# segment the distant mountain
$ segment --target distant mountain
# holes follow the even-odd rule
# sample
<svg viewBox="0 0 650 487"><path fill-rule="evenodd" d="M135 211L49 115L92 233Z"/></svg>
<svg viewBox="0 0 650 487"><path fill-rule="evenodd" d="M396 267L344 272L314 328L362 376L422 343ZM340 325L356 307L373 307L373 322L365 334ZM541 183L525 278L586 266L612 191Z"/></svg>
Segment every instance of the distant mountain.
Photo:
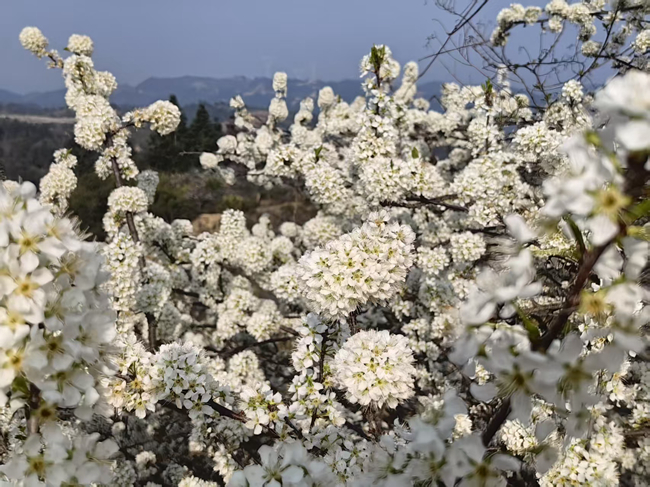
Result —
<svg viewBox="0 0 650 487"><path fill-rule="evenodd" d="M6 90L0 89L0 103L4 104L8 104L15 103L20 100L22 96Z"/></svg>
<svg viewBox="0 0 650 487"><path fill-rule="evenodd" d="M182 106L205 102L213 104L226 103L235 96L240 94L250 108L266 108L274 95L271 78L248 78L244 77L216 78L188 76L173 78L149 78L136 86L120 85L111 97L111 102L117 106L126 107L144 106L160 99L168 99L171 94L175 94ZM287 103L291 111L297 110L301 100L309 96L316 99L319 90L325 86L329 86L346 101L352 101L357 96L362 95L360 80L346 80L329 82L296 80L289 78ZM25 104L46 108L57 108L65 106L64 99L65 89L46 92L32 93L21 95L0 89L0 104ZM440 93L441 82L430 82L419 85L420 96L429 97Z"/></svg>

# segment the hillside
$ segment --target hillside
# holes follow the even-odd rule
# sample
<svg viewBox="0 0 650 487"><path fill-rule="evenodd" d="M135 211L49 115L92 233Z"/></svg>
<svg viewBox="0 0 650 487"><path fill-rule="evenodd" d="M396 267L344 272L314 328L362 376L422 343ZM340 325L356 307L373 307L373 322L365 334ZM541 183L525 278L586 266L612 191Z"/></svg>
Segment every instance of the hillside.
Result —
<svg viewBox="0 0 650 487"><path fill-rule="evenodd" d="M149 78L136 86L120 85L110 99L114 105L125 107L144 106L160 99L166 99L174 93L183 106L204 102L212 104L227 103L234 96L241 95L249 107L266 108L274 95L271 79L261 77L252 79L241 76L221 79L205 77L185 76L174 78ZM296 110L301 100L310 96L316 98L319 90L325 86L329 86L347 102L362 94L359 79L326 82L322 81L308 81L289 78L287 102L290 110ZM0 88L0 104L27 105L44 108L58 108L64 106L65 89L21 95ZM420 95L427 98L440 92L441 82L435 81L419 84Z"/></svg>

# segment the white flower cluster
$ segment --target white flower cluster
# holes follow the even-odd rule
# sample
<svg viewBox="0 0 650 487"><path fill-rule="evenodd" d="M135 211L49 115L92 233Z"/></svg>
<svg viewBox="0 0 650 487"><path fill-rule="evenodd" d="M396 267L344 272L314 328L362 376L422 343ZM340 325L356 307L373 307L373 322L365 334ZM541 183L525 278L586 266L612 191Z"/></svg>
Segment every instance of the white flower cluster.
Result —
<svg viewBox="0 0 650 487"><path fill-rule="evenodd" d="M619 475L617 461L621 463L624 468L629 469L635 462L634 458L625 458L623 444L625 440L620 429L613 423L607 421L603 416L593 418L593 434L594 441L589 444L584 440L574 439L567 448L563 456L540 480L540 485L546 487L554 485L565 486L589 485L600 486L619 485ZM600 411L596 410L593 414L600 415Z"/></svg>
<svg viewBox="0 0 650 487"><path fill-rule="evenodd" d="M644 54L650 47L650 29L645 29L640 31L634 41L634 50L640 54Z"/></svg>
<svg viewBox="0 0 650 487"><path fill-rule="evenodd" d="M181 114L180 109L175 105L168 101L159 101L161 100L155 102L144 110L141 116L146 121L150 123L152 128L161 135L167 135L175 131L180 122Z"/></svg>
<svg viewBox="0 0 650 487"><path fill-rule="evenodd" d="M83 35L74 34L70 36L68 41L67 50L74 54L79 55L91 57L93 53L94 47L93 42L91 38Z"/></svg>
<svg viewBox="0 0 650 487"><path fill-rule="evenodd" d="M517 24L533 24L537 22L542 13L542 9L534 6L528 7L524 7L520 4L511 4L509 8L502 9L497 16L497 28L492 32L491 41L496 45L505 45L507 38L507 31Z"/></svg>
<svg viewBox="0 0 650 487"><path fill-rule="evenodd" d="M290 389L293 393L292 402L289 408L289 414L305 431L310 432L315 428L324 429L330 425L341 426L345 421L341 414L341 407L336 398L335 393L330 390L333 385L332 366L332 358L338 349L338 345L348 334L347 328L343 326L329 326L321 322L315 314L309 314L304 320L303 326L298 329L301 336L296 343L295 349L292 354L292 362L297 374L293 379Z"/></svg>
<svg viewBox="0 0 650 487"><path fill-rule="evenodd" d="M117 216L126 214L127 213L139 213L147 210L149 203L149 198L143 189L137 187L123 186L112 191L108 199L108 205L110 212Z"/></svg>
<svg viewBox="0 0 650 487"><path fill-rule="evenodd" d="M370 214L367 222L352 232L327 243L324 248L319 248L307 253L301 258L298 271L304 296L308 299L315 310L331 317L346 316L368 302L380 302L388 300L398 291L405 278L413 259L412 254L414 234L410 227L394 222L390 224L387 212Z"/></svg>
<svg viewBox="0 0 650 487"><path fill-rule="evenodd" d="M647 50L648 36L644 18L648 15L648 5L638 2L623 6L600 1L580 0L571 4L564 0L550 0L543 9L538 6L525 7L520 4L512 4L497 15L497 25L491 36L491 44L504 47L517 25L527 26L539 23L543 31L548 31L557 38L566 30L577 32L578 50L583 56L611 60L615 66L625 69L632 68L647 69L647 60L643 57ZM599 33L607 33L597 40ZM564 29L568 25L575 29ZM614 28L614 23L621 27ZM629 56L631 51L636 56Z"/></svg>
<svg viewBox="0 0 650 487"><path fill-rule="evenodd" d="M272 125L251 129L242 103L236 104L241 132L219 144L219 151L250 169L249 179L260 184L275 184L282 178L305 177L305 185L321 212L301 228L286 227L285 239L272 247L285 249L282 265L270 274L270 289L290 306L308 306L328 319L349 317L359 323L385 326L398 317L405 342L434 362L443 359L441 347L448 348L462 331L461 322L475 326L492 319L500 323L496 329L480 327L480 334L462 338L451 357L461 364L472 363L471 370L462 369L482 387L471 387L476 398L488 400L497 395L512 402L515 415L525 421L534 393L558 405L564 400L575 401L581 411L589 399L557 388L559 368L564 367L576 344L568 339L561 354L550 348L546 357L528 353L513 357L512 351L534 347L528 335L536 325L525 316L532 299L544 289L535 279L537 256L546 256L555 241L570 250L572 244L561 236L532 232L525 224L547 214L538 189L522 181L521 173L543 170L555 174L574 167L558 149L570 133L591 125L584 106L584 89L578 81L566 84L559 99L543 115L535 116L522 96L512 94L507 86L493 93L488 103L484 89L448 87L443 99L446 115L420 113L429 106L414 99L409 85L418 71L409 67L397 102L387 94L388 83L367 80L369 103L348 105L336 99L331 90L323 90L319 98L320 114L314 130L302 125L304 118L297 117L287 144ZM300 374L291 387L294 401L286 411L273 389L248 395L251 423L261 434L272 424L282 432L288 431L283 421L294 421L303 434L326 434L326 417L335 424L341 420L336 399L328 392L333 378L332 351L348 345L331 339L337 327L311 318L302 329L293 365ZM418 268L391 293L389 300L391 317L385 317L375 293L365 296L361 279L346 289L343 285L356 268L359 256L350 232L341 237L345 228L365 229L371 220L368 210L388 201L405 205L397 213L421 240L416 259ZM516 471L520 466L505 456L497 462L484 458L483 446L466 456L462 449L481 444L463 410L454 414L455 425L447 437L454 440L447 453L458 462L458 470L444 473L450 486L457 477L501 478L500 469ZM411 375L420 387L447 387L462 377L436 366L426 368L419 363ZM398 71L387 50L378 47L364 61L362 69L392 80ZM431 149L416 141L422 127L443 146L449 144L456 148L431 171L426 162ZM541 436L535 453L526 447L519 448L541 473L550 466L556 445ZM517 251L480 276L475 289L476 263L495 250L511 252L514 246ZM397 460L407 451L396 445L362 453L375 461L380 457ZM488 248L490 232L502 236L503 220L517 242ZM586 377L593 377L605 356L599 356L580 364ZM403 464L391 463L391 468L405 484L411 473ZM356 475L365 469L346 461L340 475ZM439 444L427 439L429 451L413 445L418 453L435 451L444 455ZM630 397L612 381L607 386L617 399ZM500 320L525 320L509 334ZM338 148L329 137L347 137L351 147ZM593 225L577 219L589 243ZM556 413L561 420L574 421L564 408ZM485 360L469 360L487 346ZM612 193L600 194L598 202L609 201ZM461 300L466 296L471 298L458 312ZM541 13L531 8L529 21ZM399 103L413 103L414 108L401 108ZM526 217L506 216L520 210ZM400 146L409 133L409 146ZM335 454L347 454L352 450L345 448ZM390 167L404 168L392 174ZM322 355L323 373L318 377Z"/></svg>
<svg viewBox="0 0 650 487"><path fill-rule="evenodd" d="M106 267L112 277L107 286L107 287L113 298L113 307L119 311L128 311L135 308L136 300L136 294L139 288L138 284L140 274L139 263L142 253L142 249L141 245L136 244L125 234L119 233L111 241L108 245L103 248L103 253L106 259Z"/></svg>
<svg viewBox="0 0 650 487"><path fill-rule="evenodd" d="M190 417L206 414L210 415L215 411L207 404L216 394L217 385L213 383L212 376L208 374L197 349L190 344L170 344L162 345L157 353L153 358L152 387L156 394L157 400L172 400L178 408L184 408L190 410Z"/></svg>
<svg viewBox="0 0 650 487"><path fill-rule="evenodd" d="M114 320L106 295L96 295L93 290L106 278L99 268L102 260L92 244L81 242L69 220L55 217L35 199L36 188L30 183L24 183L12 193L0 187L0 204L7 210L0 240L3 245L3 267L5 271L0 281L5 322L2 328L1 361L3 365L0 395L4 402L15 380L25 377L37 386L48 403L58 406L80 408L88 412L99 398L93 373L96 367L105 367L101 351L112 339L115 333Z"/></svg>
<svg viewBox="0 0 650 487"><path fill-rule="evenodd" d="M74 102L77 109L77 115L79 119L75 125L75 141L82 147L88 150L97 151L101 149L106 140L107 132L117 131L119 125L117 117L107 100L99 95L80 95ZM66 66L72 64L71 72L84 69L73 65L77 59L70 57L66 62ZM84 83L80 79L79 83Z"/></svg>
<svg viewBox="0 0 650 487"><path fill-rule="evenodd" d="M124 179L129 180L133 179L140 173L131 157L132 151L128 141L129 133L127 129L120 129L111 139L111 145L105 148L95 163L95 171L99 178L104 179L115 175L115 166L119 169L119 173Z"/></svg>
<svg viewBox="0 0 650 487"><path fill-rule="evenodd" d="M67 150L61 149L54 153L54 162L51 166L49 171L40 181L40 190L39 201L44 205L50 205L53 211L62 216L68 208L68 202L72 192L77 188L77 178L73 170L77 163L77 158Z"/></svg>
<svg viewBox="0 0 650 487"><path fill-rule="evenodd" d="M336 478L332 471L323 461L312 457L300 443L284 443L279 446L278 450L266 445L260 448L259 453L261 461L259 465L248 466L244 470L236 472L228 484L229 487L248 487L270 485L283 485L299 487L306 487L314 485L334 485Z"/></svg>
<svg viewBox="0 0 650 487"><path fill-rule="evenodd" d="M120 352L117 362L118 373L131 380L127 380L119 377L112 378L110 382L110 395L107 401L118 411L124 410L135 412L137 417L144 418L148 411L155 411L156 397L152 387L150 372L152 360L151 356L133 334L123 333L116 342Z"/></svg>
<svg viewBox="0 0 650 487"><path fill-rule="evenodd" d="M273 88L275 92L275 97L271 100L268 111L269 113L269 124L272 125L283 121L288 117L289 113L285 100L287 91L287 74L282 72L278 72L274 74L273 83Z"/></svg>
<svg viewBox="0 0 650 487"><path fill-rule="evenodd" d="M88 36L71 35L66 50L72 54L63 60L55 51L43 52L48 43L37 28L27 28L21 35L23 45L40 57L46 55L50 58L52 67L61 67L67 90L65 98L68 106L75 111L76 121L74 128L75 140L83 148L100 153L94 168L100 178L114 177L116 188L109 197L108 211L103 220L104 228L110 239L103 252L107 259L107 267L112 271L108 289L112 295L114 308L122 313L119 318L127 328L134 327L143 317L149 326L148 341L156 342L155 324L149 322L149 311L155 307L155 316L164 324L176 319L180 322L184 314L172 305L165 306L169 292L162 292L157 307L145 296L154 290L153 282L172 281L161 278L167 271L146 271L147 262L138 232L144 213L154 198L157 176L142 176L139 187L125 186L123 181L137 178L139 171L133 160L129 140L131 127L140 127L145 121L162 136L174 131L180 122L181 116L179 108L167 101L158 101L146 108L136 110L120 117L109 101L109 96L118 86L112 74L95 70L91 56L94 49L92 40ZM76 184L76 178L73 171L76 159L60 151L55 154L55 163L43 179L41 200L62 213L67 209L67 201ZM152 283L141 290L143 278L151 279Z"/></svg>
<svg viewBox="0 0 650 487"><path fill-rule="evenodd" d="M391 334L386 330L378 332L374 331L361 331L351 336L336 354L332 365L336 380L346 391L351 402L380 408L386 405L390 408L394 408L401 402L413 395L413 379L416 372L413 365L414 359L412 351L408 348L408 340L403 336Z"/></svg>
<svg viewBox="0 0 650 487"><path fill-rule="evenodd" d="M79 419L90 420L94 412L106 414L106 398L99 381L112 370L108 358L115 333L115 313L111 310L107 294L98 290L106 277L100 269L102 259L94 244L81 241L70 220L55 216L35 198L37 189L30 183L24 183L11 190L0 187L0 203L4 214L0 240L3 274L0 280L0 406L4 407L10 398L12 411L25 407L29 409L27 436L16 443L10 456L0 470L12 482L37 485L44 481L54 486L73 481L80 485L111 481L111 472L106 460L116 452L118 446L111 440L98 442L99 434L87 434L76 431L64 432L55 422L58 408L71 408ZM58 153L60 164L66 164L66 154Z"/></svg>
<svg viewBox="0 0 650 487"><path fill-rule="evenodd" d="M19 39L23 47L31 52L39 58L44 56L49 43L47 39L37 27L26 27L20 32Z"/></svg>
<svg viewBox="0 0 650 487"><path fill-rule="evenodd" d="M100 434L86 435L73 439L64 434L58 425L49 422L43 429L42 434L33 434L29 436L22 446L22 451L0 468L0 472L4 473L8 479L18 484L31 485L64 485L69 482L73 482L79 485L94 485L98 483L110 483L113 477L108 461L117 451L117 444L111 440L99 441Z"/></svg>

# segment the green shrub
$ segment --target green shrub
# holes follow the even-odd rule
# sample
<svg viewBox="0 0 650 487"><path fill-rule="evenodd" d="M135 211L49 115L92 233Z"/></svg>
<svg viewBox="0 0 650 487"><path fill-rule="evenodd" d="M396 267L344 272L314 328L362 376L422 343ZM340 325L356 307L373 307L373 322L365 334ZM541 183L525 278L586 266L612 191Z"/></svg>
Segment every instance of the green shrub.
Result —
<svg viewBox="0 0 650 487"><path fill-rule="evenodd" d="M189 184L180 184L178 180L168 173L160 173L160 180L154 202L150 209L152 213L170 222L175 219L193 219L197 214L197 203L192 197Z"/></svg>
<svg viewBox="0 0 650 487"><path fill-rule="evenodd" d="M99 240L103 240L105 237L102 222L103 217L107 210L107 199L110 193L114 188L114 183L110 180L102 180L93 172L89 172L79 176L77 188L72 194L70 200L70 212L78 217L81 223L81 229L90 233Z"/></svg>

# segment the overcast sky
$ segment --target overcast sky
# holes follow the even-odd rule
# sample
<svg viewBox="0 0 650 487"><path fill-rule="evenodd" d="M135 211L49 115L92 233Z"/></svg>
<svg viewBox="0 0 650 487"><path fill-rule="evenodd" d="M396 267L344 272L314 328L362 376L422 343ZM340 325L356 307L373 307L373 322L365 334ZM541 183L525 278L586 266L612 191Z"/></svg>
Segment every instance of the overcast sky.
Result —
<svg viewBox="0 0 650 487"><path fill-rule="evenodd" d="M422 57L433 50L427 44L427 37L436 29L435 18L453 27L454 20L445 17L432 0L20 0L4 0L0 9L0 87L21 93L62 88L60 72L44 70L43 64L19 46L18 34L25 25L38 26L49 39L52 47L62 49L71 33L89 34L95 42L95 66L113 72L121 83L136 84L151 76L166 77L189 75L224 77L236 75L267 76L278 70L284 70L294 77L333 80L357 77L360 58L373 43L387 43L401 63ZM510 4L510 0L492 0L483 14L485 18L494 18L500 9ZM440 68L428 73L427 80L447 80L450 76Z"/></svg>

